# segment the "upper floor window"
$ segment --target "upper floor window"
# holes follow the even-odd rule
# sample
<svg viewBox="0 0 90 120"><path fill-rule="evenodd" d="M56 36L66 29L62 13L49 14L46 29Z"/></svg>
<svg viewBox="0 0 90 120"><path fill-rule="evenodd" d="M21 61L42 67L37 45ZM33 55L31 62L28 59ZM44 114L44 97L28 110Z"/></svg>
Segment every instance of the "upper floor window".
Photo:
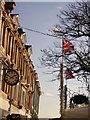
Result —
<svg viewBox="0 0 90 120"><path fill-rule="evenodd" d="M9 38L9 42L8 51L9 56L10 55L10 51L11 47L10 49L11 43L11 35Z"/></svg>
<svg viewBox="0 0 90 120"><path fill-rule="evenodd" d="M2 45L4 49L5 37L5 32L6 28L4 25L3 32L2 44Z"/></svg>
<svg viewBox="0 0 90 120"><path fill-rule="evenodd" d="M17 54L17 46L15 46L15 62L16 64Z"/></svg>
<svg viewBox="0 0 90 120"><path fill-rule="evenodd" d="M11 54L11 61L12 63L13 55L13 50L14 44L13 46L14 41L14 37L13 35L12 43Z"/></svg>

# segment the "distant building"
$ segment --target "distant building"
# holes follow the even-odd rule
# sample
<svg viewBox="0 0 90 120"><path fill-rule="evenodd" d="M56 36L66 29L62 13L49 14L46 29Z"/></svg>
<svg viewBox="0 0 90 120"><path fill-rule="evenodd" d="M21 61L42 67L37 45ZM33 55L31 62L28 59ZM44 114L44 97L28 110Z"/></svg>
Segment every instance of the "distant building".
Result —
<svg viewBox="0 0 90 120"><path fill-rule="evenodd" d="M11 12L14 8L15 5L16 7L16 3L11 0L11 2L6 2L3 0L2 0L0 4L1 4L0 11L0 118L4 118L3 117L8 115L9 114L15 113L20 114L24 116L27 115L30 119L32 116L36 118L38 117L39 103L39 98L41 94L40 86L39 83L38 79L38 75L34 69L34 65L33 65L31 60L30 57L32 53L32 46L30 45L26 45L26 33L20 27L19 15L17 14L11 14ZM16 72L19 76L19 82L15 85L10 85L5 81L5 76L9 70L15 70ZM8 76L12 79L11 80L14 80L15 75L13 76ZM7 78L6 78L7 81L9 79ZM11 84L13 84L12 81L11 82Z"/></svg>

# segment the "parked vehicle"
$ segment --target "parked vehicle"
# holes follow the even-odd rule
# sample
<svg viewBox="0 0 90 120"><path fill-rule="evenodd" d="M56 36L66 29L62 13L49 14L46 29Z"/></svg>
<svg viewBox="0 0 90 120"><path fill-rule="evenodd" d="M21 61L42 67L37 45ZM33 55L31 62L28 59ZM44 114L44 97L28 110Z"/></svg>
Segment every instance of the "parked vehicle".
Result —
<svg viewBox="0 0 90 120"><path fill-rule="evenodd" d="M25 116L18 114L12 114L7 116L7 120L28 120L27 116Z"/></svg>

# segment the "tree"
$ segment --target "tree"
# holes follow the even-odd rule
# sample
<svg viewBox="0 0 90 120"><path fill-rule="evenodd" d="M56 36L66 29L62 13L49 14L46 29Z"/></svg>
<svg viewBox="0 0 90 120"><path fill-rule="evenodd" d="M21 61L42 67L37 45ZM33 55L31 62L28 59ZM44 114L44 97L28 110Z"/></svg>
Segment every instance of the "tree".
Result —
<svg viewBox="0 0 90 120"><path fill-rule="evenodd" d="M83 104L88 104L89 102L88 97L87 97L83 95L73 95L75 96L71 97L70 102L70 108L74 107L72 108L74 108L75 105L81 104L85 103Z"/></svg>
<svg viewBox="0 0 90 120"><path fill-rule="evenodd" d="M89 77L87 76L90 76L90 1L84 2L85 1L81 2L80 2L69 4L68 9L67 11L60 11L60 13L56 16L59 18L60 22L60 24L55 25L54 28L53 28L50 30L52 34L58 37L62 38L63 37L67 40L73 43L74 47L74 51L71 53L66 54L63 56L64 62L64 67L67 67L68 65L69 69L73 72L73 75L77 77L77 79L81 81L81 82L85 82L86 86L87 86L87 90L89 90ZM48 68L52 68L52 71L48 73L55 74L53 73L57 74L57 77L51 81L53 81L59 79L60 65L60 63L62 55L62 45L57 42L58 43L54 43L55 49L49 48L48 50L46 49L41 50L42 54L42 56L40 60L41 64ZM58 49L60 50L61 47L61 52L56 49L60 48ZM79 44L76 44L77 43Z"/></svg>

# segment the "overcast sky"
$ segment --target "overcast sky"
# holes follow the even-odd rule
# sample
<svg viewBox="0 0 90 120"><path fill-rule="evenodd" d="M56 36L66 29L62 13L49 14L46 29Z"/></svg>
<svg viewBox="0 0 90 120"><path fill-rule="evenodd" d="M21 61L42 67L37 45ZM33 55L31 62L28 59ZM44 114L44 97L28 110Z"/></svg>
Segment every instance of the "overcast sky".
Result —
<svg viewBox="0 0 90 120"><path fill-rule="evenodd" d="M41 53L40 50L46 48L47 50L48 46L49 46L53 48L53 42L58 41L59 41L59 39L47 36L46 36L36 33L29 31L28 31L24 29L24 30L26 33L27 40L27 44L33 45L32 46L32 51L31 60L32 60L35 67L35 69L38 74L38 76L40 83L42 94L40 98L40 108L39 117L41 118L45 118L58 117L60 116L59 111L60 105L58 93L58 90L60 83L59 81L54 82L50 82L50 80L55 76L51 75L52 76L48 75L42 73L48 69L43 68L39 68L40 64L39 59L37 59L41 57ZM41 0L33 0L33 3L32 0L16 0L14 1L20 1L15 3L17 4L16 5L14 9L13 13L15 13L19 14L20 24L22 26L28 28L46 33L48 33L48 30L56 24L60 23L59 22L59 20L56 16L60 9L61 10L66 9L66 5L69 3L63 2L66 1L68 2L69 0L59 0L57 0L61 2L58 2L57 2L54 0L54 2L53 4L53 0L48 0L48 2L45 0L45 4L44 2L35 2ZM73 90L74 88L78 89L77 88L74 83ZM25 2L20 2L22 1L24 1ZM27 1L29 2L27 3L26 1ZM62 2L60 1L64 1ZM70 0L71 1L73 0Z"/></svg>

